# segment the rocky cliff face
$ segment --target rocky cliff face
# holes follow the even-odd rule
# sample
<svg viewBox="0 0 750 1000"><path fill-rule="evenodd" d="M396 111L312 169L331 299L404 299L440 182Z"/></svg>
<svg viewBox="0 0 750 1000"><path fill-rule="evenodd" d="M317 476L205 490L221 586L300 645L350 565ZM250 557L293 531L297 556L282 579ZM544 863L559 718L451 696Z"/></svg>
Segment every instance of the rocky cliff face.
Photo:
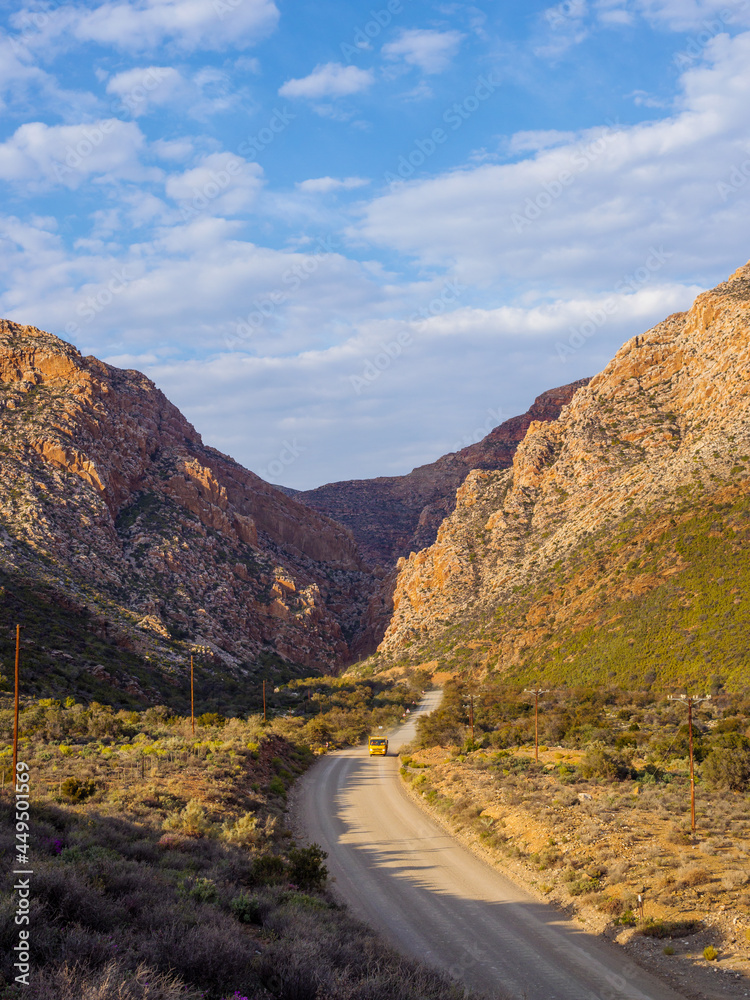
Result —
<svg viewBox="0 0 750 1000"><path fill-rule="evenodd" d="M483 440L414 470L408 475L331 483L310 491L294 492L294 498L349 527L364 557L373 565L391 570L399 558L421 550L434 542L439 526L455 507L456 491L472 469L494 470L508 468L512 463L516 449L532 423L555 420L576 391L589 381L585 379L542 393L525 414L509 419L489 433Z"/></svg>
<svg viewBox="0 0 750 1000"><path fill-rule="evenodd" d="M288 498L220 452L204 445L198 433L148 379L136 371L123 371L81 354L72 346L47 333L0 321L0 568L65 592L109 624L122 642L166 661L185 659L179 642L204 645L238 671L270 653L311 669L330 670L350 659L349 641L358 628L371 580L350 531L316 511Z"/></svg>
<svg viewBox="0 0 750 1000"><path fill-rule="evenodd" d="M399 561L392 620L379 650L386 656L399 656L412 644L416 651L446 651L460 639L467 658L498 666L521 663L541 643L551 655L560 653L557 635L577 616L577 629L621 628L607 619L606 606L655 590L685 565L670 543L670 532L678 532L680 522L713 504L739 503L737 517L745 517L740 500L750 489L750 268L748 264L717 288L698 297L690 312L672 315L650 331L627 342L604 371L577 392L555 422L532 422L507 471L473 471L459 489L456 510L442 523L433 546ZM735 528L707 528L707 545ZM646 565L657 542L665 557L658 564ZM730 605L743 607L748 595L737 592ZM682 607L691 607L691 596L682 594Z"/></svg>

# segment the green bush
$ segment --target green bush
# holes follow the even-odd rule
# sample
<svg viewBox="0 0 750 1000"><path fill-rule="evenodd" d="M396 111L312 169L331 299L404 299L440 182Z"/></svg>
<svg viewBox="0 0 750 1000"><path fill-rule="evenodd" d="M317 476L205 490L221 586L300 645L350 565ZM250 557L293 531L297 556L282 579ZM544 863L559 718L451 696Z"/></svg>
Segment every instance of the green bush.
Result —
<svg viewBox="0 0 750 1000"><path fill-rule="evenodd" d="M700 921L690 920L665 921L648 918L641 929L641 933L645 936L659 939L683 937L695 933L701 929L702 925Z"/></svg>
<svg viewBox="0 0 750 1000"><path fill-rule="evenodd" d="M97 785L95 781L91 779L80 779L73 777L69 777L62 782L61 789L63 794L74 802L82 802L94 795L97 789Z"/></svg>
<svg viewBox="0 0 750 1000"><path fill-rule="evenodd" d="M715 739L714 746L703 764L702 771L705 778L714 786L740 792L745 791L750 785L750 740L739 734L726 732Z"/></svg>
<svg viewBox="0 0 750 1000"><path fill-rule="evenodd" d="M197 717L198 724L203 727L215 727L222 728L227 724L227 719L221 714L214 712L207 712Z"/></svg>
<svg viewBox="0 0 750 1000"><path fill-rule="evenodd" d="M271 884L280 882L283 879L286 872L286 866L283 859L276 855L261 855L253 861L251 872L251 879L254 883L263 884Z"/></svg>
<svg viewBox="0 0 750 1000"><path fill-rule="evenodd" d="M625 758L619 753L608 748L599 741L594 741L588 747L581 761L580 766L581 773L586 777L602 778L610 780L623 780L631 776L632 770Z"/></svg>
<svg viewBox="0 0 750 1000"><path fill-rule="evenodd" d="M242 892L241 894L233 898L230 903L230 910L240 922L252 924L261 924L261 912L260 903L257 897L249 896Z"/></svg>
<svg viewBox="0 0 750 1000"><path fill-rule="evenodd" d="M289 875L292 882L303 889L322 889L328 877L328 870L324 862L327 854L316 842L305 848L293 848L289 853Z"/></svg>

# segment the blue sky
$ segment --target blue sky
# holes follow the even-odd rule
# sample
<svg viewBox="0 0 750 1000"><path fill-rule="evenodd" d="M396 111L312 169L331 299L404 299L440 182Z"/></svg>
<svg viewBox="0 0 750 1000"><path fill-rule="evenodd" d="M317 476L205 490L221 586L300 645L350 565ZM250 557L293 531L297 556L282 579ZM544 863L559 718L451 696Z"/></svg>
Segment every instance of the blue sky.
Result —
<svg viewBox="0 0 750 1000"><path fill-rule="evenodd" d="M508 416L524 411L537 393L601 369L623 341L689 303L750 258L750 0L565 0L561 3L436 3L419 0L289 3L267 0L120 0L68 3L48 0L6 13L0 28L0 256L0 316L53 331L89 354L146 372L186 414L208 441L271 481L306 489L332 480L398 474L478 439Z"/></svg>

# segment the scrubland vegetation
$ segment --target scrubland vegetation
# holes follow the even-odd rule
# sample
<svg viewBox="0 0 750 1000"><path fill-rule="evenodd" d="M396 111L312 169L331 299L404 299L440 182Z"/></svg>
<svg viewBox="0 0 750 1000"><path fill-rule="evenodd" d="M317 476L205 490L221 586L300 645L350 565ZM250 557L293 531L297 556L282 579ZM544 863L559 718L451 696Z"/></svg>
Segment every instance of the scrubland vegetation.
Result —
<svg viewBox="0 0 750 1000"><path fill-rule="evenodd" d="M673 511L659 513L635 508L617 525L605 524L550 564L540 565L499 602L463 601L450 618L441 619L433 631L408 643L397 662L437 662L440 669L463 673L470 664L495 674L498 678L528 685L540 677L555 685L604 686L615 685L625 689L705 683L707 677L718 675L729 690L741 691L747 686L747 636L750 629L750 500L745 482L706 498L699 485L676 499ZM477 558L491 560L492 552L479 528L475 542ZM375 654L362 669L393 667L394 661Z"/></svg>
<svg viewBox="0 0 750 1000"><path fill-rule="evenodd" d="M412 684L312 678L274 693L280 714L264 723L262 716L228 719L214 712L198 716L194 737L189 719L159 707L142 712L47 699L26 704L22 710L20 759L31 767L30 854L33 870L30 920L33 974L30 987L14 985L12 949L17 939L11 865L2 874L0 994L4 1000L309 1000L457 999L465 994L445 978L397 955L337 905L327 891L325 855L317 845L298 845L283 821L287 791L324 743L342 745L360 740L372 726L395 723L419 692ZM14 856L15 818L9 794L12 714L6 703L0 714L0 752L5 790L0 799L0 838L4 858Z"/></svg>
<svg viewBox="0 0 750 1000"><path fill-rule="evenodd" d="M568 909L587 910L599 930L682 940L668 946L687 954L698 942L717 949L722 961L731 956L743 969L750 956L750 697L724 693L716 680L712 699L694 707L693 734L696 780L696 834L691 831L687 712L685 704L653 692L586 688L550 690L539 699L539 763L534 758L534 695L512 688L454 680L447 683L442 707L419 723L418 736L402 763L402 776L451 827L483 847L505 864L512 864L549 899ZM646 886L644 912L639 915L637 898ZM472 699L475 737L471 737L470 716Z"/></svg>

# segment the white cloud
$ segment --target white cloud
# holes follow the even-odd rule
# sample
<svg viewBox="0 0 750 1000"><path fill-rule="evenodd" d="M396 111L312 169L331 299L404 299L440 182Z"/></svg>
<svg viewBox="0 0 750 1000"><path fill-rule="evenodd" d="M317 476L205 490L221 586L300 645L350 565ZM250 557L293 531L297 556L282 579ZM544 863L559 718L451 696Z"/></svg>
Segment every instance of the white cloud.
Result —
<svg viewBox="0 0 750 1000"><path fill-rule="evenodd" d="M79 41L94 42L132 51L152 50L171 42L183 49L221 49L228 46L243 49L268 36L277 27L279 12L273 0L167 0L115 0L99 4L92 9L81 7L72 8L69 30Z"/></svg>
<svg viewBox="0 0 750 1000"><path fill-rule="evenodd" d="M569 143L576 138L574 133L555 130L518 131L510 139L508 143L508 153L515 154L526 152L534 152Z"/></svg>
<svg viewBox="0 0 750 1000"><path fill-rule="evenodd" d="M124 71L112 77L107 83L106 92L119 98L115 110L134 117L146 114L157 108L167 106L184 97L189 90L189 86L178 70L171 67L148 66Z"/></svg>
<svg viewBox="0 0 750 1000"><path fill-rule="evenodd" d="M153 168L145 169L138 159L145 146L145 138L136 124L112 119L105 119L88 124L49 126L41 122L29 122L19 127L13 136L0 145L0 178L34 191L60 185L73 189L77 188L89 178L97 176L110 180L118 179L137 180L158 179L161 173Z"/></svg>
<svg viewBox="0 0 750 1000"><path fill-rule="evenodd" d="M383 46L382 52L386 59L397 62L402 61L409 66L417 67L427 74L441 73L448 67L459 47L464 35L454 30L444 32L426 29L407 29L401 31L399 38Z"/></svg>
<svg viewBox="0 0 750 1000"><path fill-rule="evenodd" d="M707 31L709 36L718 34L727 30L732 25L747 25L750 21L750 10L744 2L725 2L725 0L636 0L636 7L648 20L677 32L696 31Z"/></svg>
<svg viewBox="0 0 750 1000"><path fill-rule="evenodd" d="M4 97L10 91L19 91L24 90L33 85L42 87L49 79L46 73L32 64L30 56L23 42L17 38L7 36L0 32L0 108L4 107Z"/></svg>
<svg viewBox="0 0 750 1000"><path fill-rule="evenodd" d="M663 108L667 106L666 102L650 95L645 91L641 90L637 90L625 96L633 100L636 106L642 107Z"/></svg>
<svg viewBox="0 0 750 1000"><path fill-rule="evenodd" d="M674 254L664 273L694 274L698 260L712 259L719 274L747 258L747 232L750 219L750 182L727 193L718 186L727 180L733 167L747 160L747 136L750 129L750 36L750 32L731 40L724 36L712 40L705 51L710 62L684 73L678 112L662 120L620 128L590 130L567 142L516 163L483 165L400 184L370 203L351 235L413 257L422 266L449 270L468 284L493 286L499 294L518 286L551 288L614 285L625 270L640 266L652 245Z"/></svg>
<svg viewBox="0 0 750 1000"><path fill-rule="evenodd" d="M309 349L295 356L225 356L202 362L164 361L147 371L214 444L269 479L305 489L333 480L402 473L455 449L455 442L467 434L474 441L511 414L523 412L540 389L563 384L602 368L624 340L649 328L666 314L686 307L699 289L665 285L615 297L611 319L586 341L587 350L561 356L555 344L570 337L570 330L604 305L605 297L597 296L528 309L504 307L486 310L467 307L425 320L360 320L347 338L332 346ZM296 440L299 452L294 461L277 463L286 441ZM223 399L220 410L211 404L215 398Z"/></svg>
<svg viewBox="0 0 750 1000"><path fill-rule="evenodd" d="M596 18L602 25L615 27L632 25L636 19L632 11L628 9L628 0L596 0L594 6Z"/></svg>
<svg viewBox="0 0 750 1000"><path fill-rule="evenodd" d="M344 66L339 63L328 63L317 67L307 77L286 81L279 90L279 94L284 97L315 99L346 96L358 93L370 87L374 81L374 73L370 70L363 70L354 66Z"/></svg>
<svg viewBox="0 0 750 1000"><path fill-rule="evenodd" d="M198 165L178 175L172 175L167 179L165 189L169 198L178 203L186 220L206 211L215 216L236 216L253 208L263 184L263 169L259 164L247 162L234 154L217 152L204 156Z"/></svg>
<svg viewBox="0 0 750 1000"><path fill-rule="evenodd" d="M107 83L106 91L117 99L112 104L112 111L119 116L136 117L153 113L166 108L187 114L199 120L204 120L218 114L224 114L236 108L244 101L246 108L249 103L245 89L235 89L226 71L209 66L203 67L189 78L173 67L149 66L130 69L113 76Z"/></svg>
<svg viewBox="0 0 750 1000"><path fill-rule="evenodd" d="M299 182L295 185L300 191L315 193L326 193L337 190L350 190L365 186L370 183L368 179L357 177L349 177L341 179L325 176L326 177L312 178Z"/></svg>

